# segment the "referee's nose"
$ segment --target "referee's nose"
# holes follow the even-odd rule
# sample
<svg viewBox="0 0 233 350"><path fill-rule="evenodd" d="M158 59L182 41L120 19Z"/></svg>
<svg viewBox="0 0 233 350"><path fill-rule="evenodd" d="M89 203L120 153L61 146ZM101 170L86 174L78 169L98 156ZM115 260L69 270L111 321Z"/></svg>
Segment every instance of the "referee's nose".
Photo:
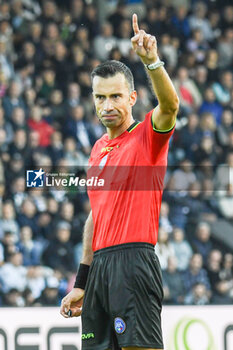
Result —
<svg viewBox="0 0 233 350"><path fill-rule="evenodd" d="M104 100L104 104L103 108L104 106L104 111L108 113L109 112L113 111L114 109L114 107L110 98L106 98L105 102Z"/></svg>

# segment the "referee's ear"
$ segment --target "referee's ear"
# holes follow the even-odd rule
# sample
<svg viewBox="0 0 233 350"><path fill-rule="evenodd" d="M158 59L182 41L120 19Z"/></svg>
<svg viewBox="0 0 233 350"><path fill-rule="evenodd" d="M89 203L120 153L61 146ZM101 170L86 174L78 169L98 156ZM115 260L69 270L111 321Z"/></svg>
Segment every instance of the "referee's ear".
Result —
<svg viewBox="0 0 233 350"><path fill-rule="evenodd" d="M133 90L130 94L130 105L132 108L135 104L137 100L137 94L136 90Z"/></svg>

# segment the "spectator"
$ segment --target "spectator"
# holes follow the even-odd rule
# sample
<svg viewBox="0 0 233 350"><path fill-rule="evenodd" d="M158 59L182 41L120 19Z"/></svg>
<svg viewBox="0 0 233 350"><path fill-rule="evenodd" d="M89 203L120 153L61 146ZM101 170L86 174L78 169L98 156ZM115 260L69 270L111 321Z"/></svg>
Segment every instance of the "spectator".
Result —
<svg viewBox="0 0 233 350"><path fill-rule="evenodd" d="M29 151L27 147L27 135L25 130L23 129L19 129L15 131L13 142L10 144L9 149L9 153L12 157L16 154L18 154L26 160L28 159L29 155Z"/></svg>
<svg viewBox="0 0 233 350"><path fill-rule="evenodd" d="M82 166L87 166L88 162L88 158L79 150L78 150L76 141L75 140L73 137L68 137L65 139L64 146L64 159L66 159L72 171L78 166L84 167Z"/></svg>
<svg viewBox="0 0 233 350"><path fill-rule="evenodd" d="M7 51L7 45L5 40L3 39L5 38L0 38L0 57L1 69L3 73L4 71L4 77L6 81L8 81L13 78L14 73L14 69L10 59L9 58ZM4 91L5 93L5 89L4 87Z"/></svg>
<svg viewBox="0 0 233 350"><path fill-rule="evenodd" d="M67 49L65 45L62 41L58 41L55 45L54 55L53 60L53 65L55 69L56 73L55 85L61 90L65 92L67 84L70 78L70 65L68 64L68 60L67 55L68 57ZM50 87L54 88L54 80L52 80L50 86L48 85L48 89ZM49 83L47 79L47 84ZM54 75L55 77L55 72ZM50 93L51 94L52 90Z"/></svg>
<svg viewBox="0 0 233 350"><path fill-rule="evenodd" d="M92 4L88 4L84 9L84 22L85 22L91 37L93 38L94 37L99 33L99 25L97 13L97 7Z"/></svg>
<svg viewBox="0 0 233 350"><path fill-rule="evenodd" d="M25 111L25 104L22 97L21 98L21 93L19 84L15 81L12 81L10 85L8 90L8 94L3 98L3 103L2 103L5 113L6 118L9 120L11 119L13 110L14 108L19 107L23 108Z"/></svg>
<svg viewBox="0 0 233 350"><path fill-rule="evenodd" d="M50 98L48 106L48 115L49 117L56 129L61 129L64 123L65 116L64 118L65 112L65 106L63 98L63 94L61 90L56 89L51 92Z"/></svg>
<svg viewBox="0 0 233 350"><path fill-rule="evenodd" d="M233 36L233 29L231 28L227 28L224 32L222 36L219 41L217 48L219 55L219 66L224 69L226 69L230 68L232 64L233 54L232 44Z"/></svg>
<svg viewBox="0 0 233 350"><path fill-rule="evenodd" d="M133 110L134 110L135 115L138 120L143 120L144 116L146 111L153 109L150 99L150 96L147 89L143 86L139 86L137 90L138 95L137 98L137 104L135 105Z"/></svg>
<svg viewBox="0 0 233 350"><path fill-rule="evenodd" d="M218 64L219 60L219 56L217 51L213 49L209 49L206 55L205 65L208 71L208 79L209 83L216 81L216 77L219 73L219 69Z"/></svg>
<svg viewBox="0 0 233 350"><path fill-rule="evenodd" d="M0 241L0 265L1 267L4 262L4 249L2 244Z"/></svg>
<svg viewBox="0 0 233 350"><path fill-rule="evenodd" d="M15 180L20 177L24 177L25 176L24 159L21 155L20 153L14 153L11 158L7 167L7 171L9 175L7 179L7 184L10 184Z"/></svg>
<svg viewBox="0 0 233 350"><path fill-rule="evenodd" d="M28 121L28 125L31 130L37 131L40 137L39 144L40 146L45 147L49 146L51 142L49 137L53 134L54 130L42 117L42 111L40 107L38 106L33 106L30 112L30 117Z"/></svg>
<svg viewBox="0 0 233 350"><path fill-rule="evenodd" d="M48 100L50 96L50 95L55 88L57 88L55 78L55 72L51 68L47 68L43 71L42 75L42 79L40 78L39 77L37 81L38 89L39 89L38 96L40 99L42 103L46 103Z"/></svg>
<svg viewBox="0 0 233 350"><path fill-rule="evenodd" d="M95 55L98 59L102 60L106 60L109 58L109 54L112 49L117 45L117 40L113 35L113 28L111 24L112 23L106 22L102 24L101 29L101 33L100 35L95 37L94 42L93 41Z"/></svg>
<svg viewBox="0 0 233 350"><path fill-rule="evenodd" d="M221 194L225 194L227 190L228 191L232 189L231 188L233 185L233 151L232 151L227 154L226 155L226 160L225 164L220 164L217 168L215 176L215 181L217 189L222 191L218 193Z"/></svg>
<svg viewBox="0 0 233 350"><path fill-rule="evenodd" d="M215 140L216 122L214 117L212 113L206 112L201 115L200 126L204 137L205 136L209 136L213 138Z"/></svg>
<svg viewBox="0 0 233 350"><path fill-rule="evenodd" d="M189 17L189 23L191 30L196 29L198 28L203 34L205 39L211 41L213 38L213 33L211 29L209 21L206 17L207 9L207 7L205 3L201 1L197 1L194 7L194 14Z"/></svg>
<svg viewBox="0 0 233 350"><path fill-rule="evenodd" d="M233 126L233 114L231 110L229 109L225 109L222 114L221 122L216 131L216 137L219 145L225 150L226 150L230 143L230 134L233 129L232 124Z"/></svg>
<svg viewBox="0 0 233 350"><path fill-rule="evenodd" d="M195 253L197 253L201 255L205 264L207 263L207 259L209 254L213 247L213 245L211 239L211 229L209 224L205 222L200 222L197 227L195 232L195 236L192 240L192 247Z"/></svg>
<svg viewBox="0 0 233 350"><path fill-rule="evenodd" d="M91 146L93 142L93 139L91 134L89 125L84 119L84 108L80 105L71 109L71 118L67 121L66 128L67 135L71 136L75 138L77 142L78 148L82 150L86 155L90 154Z"/></svg>
<svg viewBox="0 0 233 350"><path fill-rule="evenodd" d="M32 231L30 226L22 226L20 230L20 240L17 244L17 246L19 250L19 252L21 252L23 256L23 265L26 266L30 266L39 265L40 263L40 257L42 252L43 246L41 245L43 244L38 241L32 239Z"/></svg>
<svg viewBox="0 0 233 350"><path fill-rule="evenodd" d="M3 203L2 210L2 217L0 220L0 225L2 233L0 233L1 234L0 238L2 238L4 234L4 232L8 231L12 233L15 237L15 240L18 240L19 236L19 227L18 223L16 219L15 210L12 202L11 201L7 201Z"/></svg>
<svg viewBox="0 0 233 350"><path fill-rule="evenodd" d="M23 307L24 305L24 300L21 292L16 288L12 288L7 292L9 293L4 294L4 303L3 301L4 306L9 307Z"/></svg>
<svg viewBox="0 0 233 350"><path fill-rule="evenodd" d="M0 107L0 129L4 130L5 132L6 137L5 140L6 145L7 145L12 141L13 137L13 129L11 123L7 122L5 119L4 112L3 108Z"/></svg>
<svg viewBox="0 0 233 350"><path fill-rule="evenodd" d="M194 155L196 150L197 150L200 143L202 134L201 131L199 124L199 119L197 114L193 113L190 113L188 117L188 122L180 131L178 135L178 140L177 145L185 152L185 156L191 161L194 161Z"/></svg>
<svg viewBox="0 0 233 350"><path fill-rule="evenodd" d="M233 6L229 4L223 8L222 20L222 24L221 22L220 28L223 30L225 30L232 27L233 15Z"/></svg>
<svg viewBox="0 0 233 350"><path fill-rule="evenodd" d="M52 280L56 283L58 283L57 279L54 276L54 271L51 269L47 267L37 266L31 266L29 267L28 268L27 281L27 285L26 289L28 288L31 292L34 300L41 297L42 292L43 292L47 285L47 280L51 279Z"/></svg>
<svg viewBox="0 0 233 350"><path fill-rule="evenodd" d="M205 285L201 283L197 283L192 287L192 291L184 297L184 304L187 305L206 305L210 303L210 298L209 293Z"/></svg>
<svg viewBox="0 0 233 350"><path fill-rule="evenodd" d="M167 63L169 68L174 69L177 64L178 60L178 55L179 39L175 38L170 38L172 37L168 34L163 34L161 40L161 46L160 50Z"/></svg>
<svg viewBox="0 0 233 350"><path fill-rule="evenodd" d="M226 304L230 304L231 306L233 299L231 290L232 288L232 284L225 280L220 280L222 281L219 281L216 287L217 292L213 295L212 300L213 304L217 304L221 305Z"/></svg>
<svg viewBox="0 0 233 350"><path fill-rule="evenodd" d="M29 226L31 229L33 233L33 238L39 237L38 236L39 232L38 231L37 219L36 214L37 212L36 207L34 203L30 198L26 198L23 202L22 204L21 211L18 216L18 222L20 226L21 227L25 226Z"/></svg>
<svg viewBox="0 0 233 350"><path fill-rule="evenodd" d="M53 0L47 0L43 2L41 18L40 19L41 23L44 25L48 23L53 22L58 20L58 12L56 4Z"/></svg>
<svg viewBox="0 0 233 350"><path fill-rule="evenodd" d="M233 188L232 184L228 184L225 188L225 191L220 191L220 193L223 192L223 193L217 200L219 210L223 217L224 217L232 222L233 220Z"/></svg>
<svg viewBox="0 0 233 350"><path fill-rule="evenodd" d="M28 191L28 196L34 203L38 212L45 212L46 210L46 199L45 194L46 196L46 190L44 187L36 188L31 187Z"/></svg>
<svg viewBox="0 0 233 350"><path fill-rule="evenodd" d="M68 85L67 98L65 101L66 109L69 111L70 108L77 107L80 103L80 87L77 83L73 82Z"/></svg>
<svg viewBox="0 0 233 350"><path fill-rule="evenodd" d="M207 266L207 270L208 276L211 286L212 291L215 295L216 292L217 294L218 284L220 281L220 275L222 258L222 254L219 250L215 249L216 250L211 250L208 256Z"/></svg>
<svg viewBox="0 0 233 350"><path fill-rule="evenodd" d="M218 219L217 218L220 213L218 207L218 203L215 195L214 184L213 180L212 179L205 178L202 182L202 189L200 198L203 203L204 213L203 212L204 216L202 214L202 218L206 220L208 222L214 222Z"/></svg>
<svg viewBox="0 0 233 350"><path fill-rule="evenodd" d="M179 169L175 170L172 176L173 184L173 189L179 191L185 191L189 188L190 184L194 183L196 179L195 173L194 173L192 164L189 160L185 159L180 162L180 166Z"/></svg>
<svg viewBox="0 0 233 350"><path fill-rule="evenodd" d="M47 147L47 151L53 163L53 164L57 164L59 160L63 157L64 152L63 150L62 133L58 131L56 131L52 134L51 135L51 144Z"/></svg>
<svg viewBox="0 0 233 350"><path fill-rule="evenodd" d="M55 240L50 242L48 246L44 252L42 256L42 260L45 265L52 268L56 268L63 272L67 275L75 271L76 268L74 262L74 253L73 248L69 240L70 240L71 229L70 224L63 221L61 221L57 226L56 232L56 236Z"/></svg>
<svg viewBox="0 0 233 350"><path fill-rule="evenodd" d="M19 129L25 129L23 130L27 131L26 118L25 114L25 110L23 108L19 107L15 107L12 112L12 124L14 131L18 130Z"/></svg>
<svg viewBox="0 0 233 350"><path fill-rule="evenodd" d="M211 113L214 117L217 125L218 125L221 123L221 119L223 110L222 106L215 100L215 96L214 92L212 88L207 88L205 91L204 100L201 106L200 107L199 111L201 114L207 112L207 113Z"/></svg>
<svg viewBox="0 0 233 350"><path fill-rule="evenodd" d="M42 36L42 24L38 21L32 21L34 22L30 23L30 29L29 33L28 40L34 44L36 55L36 59L38 63L42 61L43 59L44 54L43 52L41 36ZM37 66L36 67L37 69Z"/></svg>
<svg viewBox="0 0 233 350"><path fill-rule="evenodd" d="M3 236L2 241L4 256L4 262L6 262L10 259L9 258L13 253L18 252L18 249L16 245L17 239L10 231L6 231Z"/></svg>
<svg viewBox="0 0 233 350"><path fill-rule="evenodd" d="M224 255L223 262L223 266L220 272L220 276L219 274L221 280L233 281L233 255L231 253L227 253Z"/></svg>
<svg viewBox="0 0 233 350"><path fill-rule="evenodd" d="M10 191L9 196L12 200L14 203L15 208L17 213L19 213L23 202L27 197L27 195L25 191L25 176L21 176L16 178L15 177L13 185Z"/></svg>
<svg viewBox="0 0 233 350"><path fill-rule="evenodd" d="M114 36L119 37L119 31L120 25L122 22L126 17L126 11L127 9L125 4L120 2L119 2L116 7L115 11L108 17L108 22L112 24L113 26L114 32Z"/></svg>
<svg viewBox="0 0 233 350"><path fill-rule="evenodd" d="M125 19L120 23L118 33L119 37L117 43L117 47L118 45L119 49L123 56L127 56L128 53L131 48L131 43L130 39L131 35L131 23L129 19Z"/></svg>
<svg viewBox="0 0 233 350"><path fill-rule="evenodd" d="M33 67L33 70L36 68L34 67L39 65L38 57L36 55L36 50L34 44L31 42L28 41L24 43L22 48L22 52L15 64L16 69L20 69L24 68L29 65Z"/></svg>
<svg viewBox="0 0 233 350"><path fill-rule="evenodd" d="M49 285L45 287L45 288L42 292L41 296L36 300L35 301L35 306L59 306L59 300L58 289L58 285L56 284L49 284Z"/></svg>
<svg viewBox="0 0 233 350"><path fill-rule="evenodd" d="M186 294L190 292L195 284L198 283L204 284L207 290L210 291L210 284L206 270L202 267L203 265L203 260L201 255L197 253L194 253L190 260L189 266L183 273L183 281L185 292Z"/></svg>
<svg viewBox="0 0 233 350"><path fill-rule="evenodd" d="M192 36L187 42L187 50L193 54L195 58L196 62L201 63L204 61L206 52L209 47L207 40L205 40L203 32L198 28L197 28L192 31Z"/></svg>
<svg viewBox="0 0 233 350"><path fill-rule="evenodd" d="M73 0L69 3L71 3L70 12L72 17L72 21L78 26L82 24L80 23L83 23L84 9L84 4L82 0Z"/></svg>
<svg viewBox="0 0 233 350"><path fill-rule="evenodd" d="M222 73L220 77L220 82L215 82L213 85L213 90L215 94L217 101L221 103L221 104L225 106L226 105L230 102L230 98L231 98L230 92L233 87L233 79L232 74L230 71L226 71Z"/></svg>
<svg viewBox="0 0 233 350"><path fill-rule="evenodd" d="M177 268L179 271L183 271L187 269L192 255L192 249L190 245L186 239L185 238L184 231L180 228L174 228L173 233L173 239L172 244L175 254L177 261Z"/></svg>
<svg viewBox="0 0 233 350"><path fill-rule="evenodd" d="M162 201L161 205L160 216L159 223L160 227L161 227L166 230L169 234L172 232L173 228L169 219L169 204L164 201Z"/></svg>
<svg viewBox="0 0 233 350"><path fill-rule="evenodd" d="M191 33L190 26L187 16L188 8L185 6L179 6L175 8L175 13L171 20L175 30L179 37L180 37L185 40L187 38L189 38Z"/></svg>
<svg viewBox="0 0 233 350"><path fill-rule="evenodd" d="M26 286L27 282L27 268L23 266L22 265L23 258L21 253L19 252L13 252L9 257L9 261L4 264L4 265L0 267L0 280L2 284L2 289L4 293L7 293L13 288L21 292L23 292Z"/></svg>
<svg viewBox="0 0 233 350"><path fill-rule="evenodd" d="M169 257L168 260L167 269L163 271L163 278L164 300L165 304L181 304L183 301L183 295L184 289L182 277L180 272L178 271L177 266L177 261L175 257Z"/></svg>
<svg viewBox="0 0 233 350"><path fill-rule="evenodd" d="M209 159L213 165L216 165L217 163L217 155L218 154L214 153L214 145L215 147L214 141L212 136L211 138L211 134L206 133L202 138L200 142L200 144L196 151L195 151L193 156L195 163L195 164L199 166L204 161L207 159Z"/></svg>
<svg viewBox="0 0 233 350"><path fill-rule="evenodd" d="M189 78L188 71L185 67L180 67L178 70L177 78L174 80L174 84L179 96L181 107L187 112L192 112L194 107L198 108L201 104L202 102L202 98L195 83L192 79Z"/></svg>
<svg viewBox="0 0 233 350"><path fill-rule="evenodd" d="M168 258L172 256L175 256L175 253L172 245L169 239L168 233L162 228L159 228L158 237L158 242L155 247L155 251L159 259L159 260L161 267L162 271L163 270L167 269L168 262Z"/></svg>
<svg viewBox="0 0 233 350"><path fill-rule="evenodd" d="M205 91L207 87L207 83L208 79L207 80L208 74L208 72L206 67L201 65L199 65L196 69L194 80L198 89L199 89L200 94L203 96Z"/></svg>

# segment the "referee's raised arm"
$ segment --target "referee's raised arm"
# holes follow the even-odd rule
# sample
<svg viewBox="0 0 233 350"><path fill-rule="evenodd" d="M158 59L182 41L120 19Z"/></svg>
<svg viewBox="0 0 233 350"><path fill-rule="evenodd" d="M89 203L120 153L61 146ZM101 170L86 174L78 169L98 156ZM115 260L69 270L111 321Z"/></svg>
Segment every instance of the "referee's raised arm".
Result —
<svg viewBox="0 0 233 350"><path fill-rule="evenodd" d="M132 23L134 35L131 39L133 49L140 58L146 69L151 81L154 92L158 100L159 104L154 110L153 115L153 124L156 129L163 131L169 130L174 126L179 106L179 100L176 92L171 80L163 66L164 64L159 58L157 50L157 42L155 36L149 34L139 28L137 15L133 13Z"/></svg>

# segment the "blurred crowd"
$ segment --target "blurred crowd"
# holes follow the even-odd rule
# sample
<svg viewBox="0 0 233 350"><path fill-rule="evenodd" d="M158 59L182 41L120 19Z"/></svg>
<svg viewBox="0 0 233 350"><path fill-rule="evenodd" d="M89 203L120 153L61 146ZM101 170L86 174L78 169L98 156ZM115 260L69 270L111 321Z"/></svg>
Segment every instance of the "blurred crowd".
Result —
<svg viewBox="0 0 233 350"><path fill-rule="evenodd" d="M151 91L143 65L132 50L130 39L132 35L131 14L135 7L140 18L140 27L157 37L160 56L174 83L180 99L180 109L177 119L176 131L170 143L169 162L161 211L159 237L156 249L162 268L164 283L164 302L170 304L221 304L233 302L233 254L232 247L222 244L211 234L218 220L225 223L233 236L233 6L226 0L204 1L186 0L105 1L111 4L104 20L100 19L97 1L72 0L68 1L54 0L0 0L0 306L58 305L62 297L72 288L82 249L82 232L84 223L90 210L90 204L85 190L78 193L44 188L36 189L26 187L25 170L43 167L75 170L77 166L86 166L94 142L105 132L97 119L93 106L90 73L95 66L106 59L120 60L128 65L134 74L138 99L133 111L134 118L142 121L144 117L157 103Z"/></svg>

